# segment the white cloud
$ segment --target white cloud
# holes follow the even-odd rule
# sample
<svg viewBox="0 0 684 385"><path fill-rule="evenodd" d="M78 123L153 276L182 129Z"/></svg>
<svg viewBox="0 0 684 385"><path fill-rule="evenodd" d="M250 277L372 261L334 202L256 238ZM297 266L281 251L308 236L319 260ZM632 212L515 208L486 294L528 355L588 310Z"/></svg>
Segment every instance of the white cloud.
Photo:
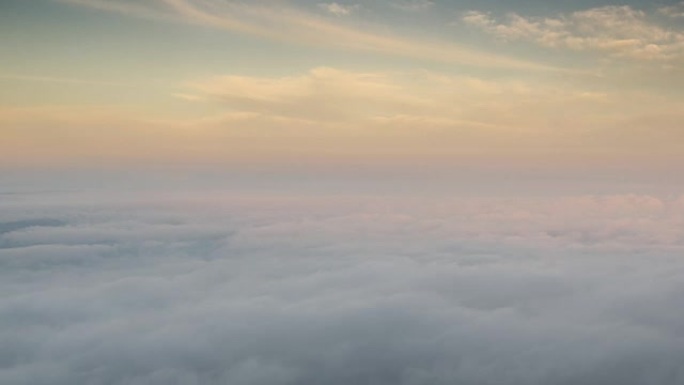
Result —
<svg viewBox="0 0 684 385"><path fill-rule="evenodd" d="M495 20L491 17L489 13L473 10L463 13L462 20L468 24L484 28L493 26L495 24Z"/></svg>
<svg viewBox="0 0 684 385"><path fill-rule="evenodd" d="M505 20L496 19L491 14L478 11L468 11L460 18L465 23L483 30L503 40L529 40L550 48L566 48L578 51L599 51L618 57L626 57L642 60L668 60L681 59L684 54L684 50L681 42L684 38L684 32L668 28L657 23L652 16L629 6L605 6L553 17L526 17L513 13L506 16Z"/></svg>
<svg viewBox="0 0 684 385"><path fill-rule="evenodd" d="M3 384L63 385L78 383L159 384L345 384L350 383L399 384L508 383L556 385L581 382L666 385L682 382L683 284L682 198L630 195L522 199L328 196L247 196L225 192L173 198L159 191L136 195L111 192L26 194L0 202L3 215L25 224L0 236L0 338L2 345L0 380Z"/></svg>
<svg viewBox="0 0 684 385"><path fill-rule="evenodd" d="M351 5L342 5L334 2L332 3L323 3L319 4L319 7L336 16L348 16L356 11L361 7L357 4Z"/></svg>

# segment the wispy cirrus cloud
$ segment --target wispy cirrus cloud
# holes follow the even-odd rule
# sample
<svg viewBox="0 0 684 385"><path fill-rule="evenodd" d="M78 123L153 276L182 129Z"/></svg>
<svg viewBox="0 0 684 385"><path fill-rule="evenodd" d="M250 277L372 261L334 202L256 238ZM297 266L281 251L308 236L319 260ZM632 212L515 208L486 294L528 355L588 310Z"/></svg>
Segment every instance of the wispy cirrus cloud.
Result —
<svg viewBox="0 0 684 385"><path fill-rule="evenodd" d="M436 40L432 41L413 39L386 32L377 32L373 26L367 25L361 28L347 26L341 22L333 21L302 9L282 4L263 4L186 0L163 0L159 2L138 2L124 1L113 3L100 0L55 0L63 3L94 8L105 11L116 12L131 16L169 20L194 24L296 44L323 46L347 50L373 52L436 62L451 63L488 68L505 68L527 70L560 70L552 66L492 53L449 42ZM332 6L333 13L343 14L352 9L341 6Z"/></svg>
<svg viewBox="0 0 684 385"><path fill-rule="evenodd" d="M654 15L630 6L604 6L551 17L527 17L512 12L503 18L497 17L488 12L474 11L467 12L461 17L462 22L480 29L503 40L510 41L518 40L531 41L548 48L564 48L576 51L592 51L601 52L614 57L625 57L640 60L674 60L684 58L684 30L668 28L660 23ZM661 8L661 13L676 15L677 7Z"/></svg>

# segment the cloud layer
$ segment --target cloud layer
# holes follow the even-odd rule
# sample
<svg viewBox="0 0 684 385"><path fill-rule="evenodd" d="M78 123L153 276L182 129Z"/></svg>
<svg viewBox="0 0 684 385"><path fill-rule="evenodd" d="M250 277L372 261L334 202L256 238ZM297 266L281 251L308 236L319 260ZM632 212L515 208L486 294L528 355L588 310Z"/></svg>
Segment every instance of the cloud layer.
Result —
<svg viewBox="0 0 684 385"><path fill-rule="evenodd" d="M684 199L635 195L528 199L455 199L344 197L243 196L226 193L181 198L149 194L132 195L43 193L7 196L0 204L4 216L0 244L0 382L10 385L71 384L352 384L675 384L683 381L684 264L680 257L684 244Z"/></svg>

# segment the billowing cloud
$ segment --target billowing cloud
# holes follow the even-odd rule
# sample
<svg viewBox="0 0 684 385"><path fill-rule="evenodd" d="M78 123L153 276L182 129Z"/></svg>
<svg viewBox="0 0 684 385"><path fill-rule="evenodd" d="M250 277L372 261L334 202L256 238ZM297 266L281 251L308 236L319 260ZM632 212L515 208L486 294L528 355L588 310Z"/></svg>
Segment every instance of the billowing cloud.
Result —
<svg viewBox="0 0 684 385"><path fill-rule="evenodd" d="M676 196L627 195L521 199L326 196L246 195L227 193L174 197L158 192L132 195L93 192L14 195L0 202L5 232L0 237L0 338L2 345L0 380L3 384L61 385L80 383L155 384L425 384L477 383L482 384L672 384L682 382L684 265L679 257L684 247L684 200Z"/></svg>
<svg viewBox="0 0 684 385"><path fill-rule="evenodd" d="M684 31L667 27L645 12L629 6L605 6L552 17L526 17L512 12L502 20L482 11L468 11L462 17L462 21L504 40L528 40L549 48L565 48L577 51L598 51L614 56L645 60L668 60L681 59L684 54ZM670 14L676 13L676 7L661 8L661 13Z"/></svg>

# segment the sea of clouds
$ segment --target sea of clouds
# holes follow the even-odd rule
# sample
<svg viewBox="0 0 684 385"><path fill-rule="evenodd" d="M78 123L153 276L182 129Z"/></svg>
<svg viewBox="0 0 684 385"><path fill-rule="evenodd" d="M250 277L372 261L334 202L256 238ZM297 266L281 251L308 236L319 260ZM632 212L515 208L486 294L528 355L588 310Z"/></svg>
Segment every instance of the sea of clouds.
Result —
<svg viewBox="0 0 684 385"><path fill-rule="evenodd" d="M460 198L211 193L182 195L146 193L133 194L44 192L0 195L0 383L5 385L144 384L173 385L226 384L230 385L315 384L338 385L459 385L684 384L684 199L676 196L619 195L524 198Z"/></svg>

